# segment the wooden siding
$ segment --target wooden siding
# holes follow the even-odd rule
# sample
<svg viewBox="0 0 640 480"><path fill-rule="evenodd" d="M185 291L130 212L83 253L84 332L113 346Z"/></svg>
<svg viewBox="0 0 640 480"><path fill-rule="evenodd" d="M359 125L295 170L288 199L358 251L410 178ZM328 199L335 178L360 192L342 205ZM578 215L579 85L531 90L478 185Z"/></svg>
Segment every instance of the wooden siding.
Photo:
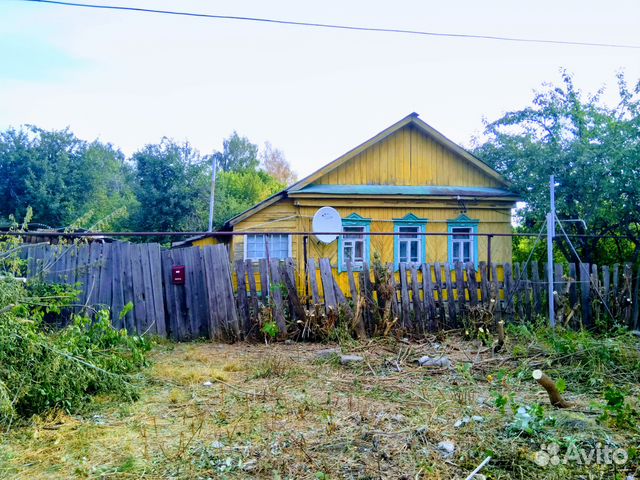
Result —
<svg viewBox="0 0 640 480"><path fill-rule="evenodd" d="M340 200L332 203L343 219L355 212L363 218L371 219L371 232L394 232L394 219L401 218L411 213L418 217L428 219L427 232L448 232L447 220L457 218L461 213L459 207L441 202L400 202L381 199L376 201L366 200ZM320 200L305 199L294 203L290 200L281 201L259 212L236 226L235 231L311 231L311 220L317 209L327 204ZM466 214L470 219L479 220L478 233L511 233L510 205L506 204L496 205L487 203L468 207ZM337 240L327 245L320 243L311 235L308 244L307 258L329 258L333 269L337 271L338 251L338 244ZM446 236L431 236L426 238L427 262L433 263L438 262L445 263L448 259L448 240ZM374 253L379 253L384 263L394 263L394 236L371 236L371 263ZM494 237L492 241L492 261L499 263L510 262L512 254L511 237ZM292 256L298 265L303 265L304 249L302 236L293 236L291 241L292 247ZM244 236L236 234L231 242L232 260L244 259ZM478 242L479 261L487 261L487 237L479 237ZM336 273L340 285L344 291L348 291L348 277L346 273ZM300 287L304 282L304 271L299 269L296 276ZM287 220L272 221L285 218Z"/></svg>
<svg viewBox="0 0 640 480"><path fill-rule="evenodd" d="M315 184L334 184L357 185L377 184L400 185L432 185L453 186L502 187L496 179L490 177L461 157L430 138L423 132L411 126L405 126L379 143L375 144L317 180Z"/></svg>

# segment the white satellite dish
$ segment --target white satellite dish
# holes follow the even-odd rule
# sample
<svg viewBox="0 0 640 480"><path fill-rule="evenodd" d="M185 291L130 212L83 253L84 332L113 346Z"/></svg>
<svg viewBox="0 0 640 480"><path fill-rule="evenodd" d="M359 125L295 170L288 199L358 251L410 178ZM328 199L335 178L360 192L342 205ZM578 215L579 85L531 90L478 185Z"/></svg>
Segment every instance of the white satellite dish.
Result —
<svg viewBox="0 0 640 480"><path fill-rule="evenodd" d="M314 215L312 223L312 232L342 232L342 221L339 212L332 207L325 206L320 208ZM315 234L317 240L325 244L329 244L337 238L338 234Z"/></svg>

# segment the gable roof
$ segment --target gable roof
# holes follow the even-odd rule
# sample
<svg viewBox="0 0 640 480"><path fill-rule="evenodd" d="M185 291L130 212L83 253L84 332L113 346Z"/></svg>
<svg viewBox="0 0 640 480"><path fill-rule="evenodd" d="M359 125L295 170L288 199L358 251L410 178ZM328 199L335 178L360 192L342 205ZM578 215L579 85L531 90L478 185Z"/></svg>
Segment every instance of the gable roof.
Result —
<svg viewBox="0 0 640 480"><path fill-rule="evenodd" d="M289 192L294 192L303 188L338 167L365 150L408 125L412 125L448 149L454 152L480 170L506 187L508 187L508 183L500 174L485 163L446 137L435 129L419 118L418 114L413 112L373 137L304 178L290 186L287 190Z"/></svg>
<svg viewBox="0 0 640 480"><path fill-rule="evenodd" d="M505 187L505 189L490 189L500 193L491 197L517 197L508 191L509 184L499 173L481 160L448 138L419 118L418 114L413 112L402 119L336 159L285 189L271 196L247 210L237 215L226 222L225 227L229 228L257 212L265 208L290 194L311 192L309 186L315 181L348 161L368 148L405 127L411 125L462 158ZM464 192L476 196L488 196L486 195L476 195L468 188L469 192ZM448 195L451 193L442 191L441 195ZM391 194L381 191L376 194ZM421 192L417 195L425 195L426 192Z"/></svg>

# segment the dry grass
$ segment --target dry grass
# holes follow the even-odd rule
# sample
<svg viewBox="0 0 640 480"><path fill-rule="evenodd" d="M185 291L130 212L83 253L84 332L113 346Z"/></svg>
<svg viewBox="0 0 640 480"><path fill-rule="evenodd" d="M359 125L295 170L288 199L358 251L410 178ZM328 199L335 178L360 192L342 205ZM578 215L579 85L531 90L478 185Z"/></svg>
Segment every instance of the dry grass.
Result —
<svg viewBox="0 0 640 480"><path fill-rule="evenodd" d="M495 394L511 394L521 404L545 403L545 397L533 382L521 381L516 374L518 365L506 357L494 357L486 347L452 338L439 345L435 341L409 345L389 340L350 345L348 352L364 356L365 362L344 367L333 359L317 360L313 352L331 346L310 344L244 345L192 344L160 346L152 356L153 366L146 371L147 380L140 401L120 404L116 399L100 399L92 416L71 417L58 413L33 421L32 425L13 429L2 441L0 456L0 479L100 478L190 479L201 478L290 478L295 479L338 478L414 478L437 479L464 478L490 451L495 459L483 470L493 478L571 478L574 472L561 467L543 471L530 460L543 438L507 434L506 426L513 420L512 412L501 413L494 405ZM564 430L553 430L553 435L587 435L624 441L620 436L595 425L593 414L553 412ZM455 367L451 369L419 368L414 361L422 355L448 355ZM444 439L456 442L456 455L444 460L435 447ZM485 419L456 429L456 419L477 414ZM589 411L590 398L569 395L578 410Z"/></svg>

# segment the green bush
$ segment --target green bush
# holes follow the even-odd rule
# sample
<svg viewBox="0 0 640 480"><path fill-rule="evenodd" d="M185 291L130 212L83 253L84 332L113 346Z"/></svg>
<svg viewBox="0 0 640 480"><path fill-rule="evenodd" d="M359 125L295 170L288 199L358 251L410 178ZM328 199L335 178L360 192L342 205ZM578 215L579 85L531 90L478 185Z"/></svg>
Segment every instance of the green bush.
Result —
<svg viewBox="0 0 640 480"><path fill-rule="evenodd" d="M57 407L70 413L79 411L86 405L93 395L105 393L117 394L125 398L136 399L137 391L131 376L145 365L145 354L150 348L150 341L138 336L129 336L125 330L118 331L112 328L110 314L107 310L100 311L92 318L81 315L72 315L70 324L62 329L52 329L45 320L46 316L57 314L75 300L70 300L67 289L54 289L55 295L42 295L41 286L26 285L9 277L4 277L0 282L0 423L12 422L17 417L25 418Z"/></svg>

